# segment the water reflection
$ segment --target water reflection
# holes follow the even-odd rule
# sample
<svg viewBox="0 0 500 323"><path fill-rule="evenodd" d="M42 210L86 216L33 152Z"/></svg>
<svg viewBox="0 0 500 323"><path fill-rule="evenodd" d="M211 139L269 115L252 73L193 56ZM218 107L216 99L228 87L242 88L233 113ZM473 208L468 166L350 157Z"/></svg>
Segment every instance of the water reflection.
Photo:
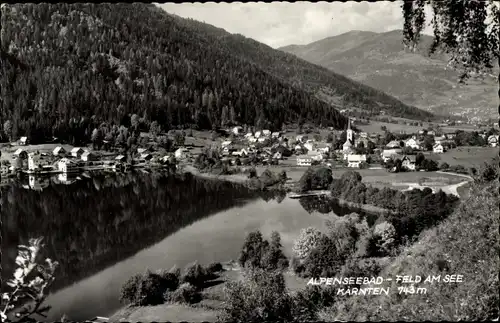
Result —
<svg viewBox="0 0 500 323"><path fill-rule="evenodd" d="M17 245L37 236L45 236L47 256L60 261L53 290L47 301L53 307L45 321L59 320L64 313L72 320L84 320L96 316L109 316L120 307L119 292L122 285L130 276L147 268L154 269L169 268L175 265L182 267L194 261L205 263L237 259L246 235L251 231L259 230L267 237L275 230L280 233L285 252L289 257L294 242L303 227L313 226L326 231L325 220L351 213L353 209L342 207L333 201L319 197L296 200L288 199L285 192L268 191L257 194L237 184L197 178L187 174L183 176L168 176L158 173L148 175L132 173L124 174L107 173L103 174L82 174L76 177L53 177L42 191L23 189L23 181L2 188L2 234L3 238L2 279L12 275Z"/></svg>

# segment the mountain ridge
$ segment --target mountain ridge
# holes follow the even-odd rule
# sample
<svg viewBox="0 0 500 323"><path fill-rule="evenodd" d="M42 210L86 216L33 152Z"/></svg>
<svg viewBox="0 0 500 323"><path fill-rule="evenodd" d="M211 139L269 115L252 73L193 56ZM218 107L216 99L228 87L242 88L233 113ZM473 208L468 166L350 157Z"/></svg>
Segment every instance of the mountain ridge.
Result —
<svg viewBox="0 0 500 323"><path fill-rule="evenodd" d="M429 56L428 52L433 40L433 36L423 35L415 53L405 50L402 41L402 30L394 30L385 33L361 32L353 35L348 33L330 37L304 45L283 46L278 49L298 56L312 63L319 65L385 92L408 104L434 113L453 114L471 118L484 115L485 119L496 113L495 108L497 104L495 96L496 88L494 77L487 76L484 80L470 80L468 85L458 84L458 73L447 66L448 55L438 52ZM491 107L485 114L484 107Z"/></svg>

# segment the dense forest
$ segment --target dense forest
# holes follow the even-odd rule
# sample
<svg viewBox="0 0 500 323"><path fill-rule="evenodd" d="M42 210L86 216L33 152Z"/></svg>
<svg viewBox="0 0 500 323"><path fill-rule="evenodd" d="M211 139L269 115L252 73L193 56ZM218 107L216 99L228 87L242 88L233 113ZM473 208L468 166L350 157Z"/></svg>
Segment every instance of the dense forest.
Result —
<svg viewBox="0 0 500 323"><path fill-rule="evenodd" d="M18 245L27 242L29 238L45 236L47 256L60 262L54 288L59 289L114 264L155 243L182 228L200 219L249 200L257 196L246 188L227 182L199 179L188 174L171 176L160 174L148 175L130 173L125 175L102 175L79 181L71 185L52 185L41 192L23 189L20 185L13 184L2 188L1 200L2 204L2 281L13 274Z"/></svg>
<svg viewBox="0 0 500 323"><path fill-rule="evenodd" d="M238 35L232 35L212 26L170 15L152 4L44 4L6 5L2 7L1 25L1 117L2 135L10 139L25 135L36 139L57 137L61 140L86 141L91 135L92 129L99 127L128 126L138 120L130 120L133 113L139 117L139 124L147 126L154 121L163 131L187 127L210 129L233 124L242 124L279 129L287 122L308 121L317 125L344 128L347 120L333 107L315 97L319 87L327 86L344 99L345 105L363 106L368 109L378 109L382 107L399 115L420 119L429 117L428 113L408 106L387 95L289 55Z"/></svg>

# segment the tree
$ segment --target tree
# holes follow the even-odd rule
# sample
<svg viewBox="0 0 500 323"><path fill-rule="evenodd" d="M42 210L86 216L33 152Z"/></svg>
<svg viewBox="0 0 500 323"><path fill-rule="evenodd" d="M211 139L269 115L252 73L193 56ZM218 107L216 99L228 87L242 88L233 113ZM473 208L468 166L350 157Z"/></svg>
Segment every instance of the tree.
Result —
<svg viewBox="0 0 500 323"><path fill-rule="evenodd" d="M379 237L377 246L382 252L389 253L394 244L396 235L396 231L394 227L391 223L385 221L380 223L375 226L373 235Z"/></svg>
<svg viewBox="0 0 500 323"><path fill-rule="evenodd" d="M293 249L294 254L300 259L304 259L307 258L312 250L317 247L321 237L323 236L323 233L317 229L313 227L307 227L309 228L302 229L300 234L296 241L294 242Z"/></svg>
<svg viewBox="0 0 500 323"><path fill-rule="evenodd" d="M9 120L8 120L4 122L3 128L4 132L7 136L10 142L11 140L12 142L12 122Z"/></svg>
<svg viewBox="0 0 500 323"><path fill-rule="evenodd" d="M44 313L50 309L50 306L42 306L47 296L46 294L49 287L55 279L54 273L59 263L47 257L44 262L40 262L40 253L43 246L41 237L37 239L29 239L29 246L20 245L18 255L16 259L17 268L14 273L14 278L7 281L6 285L12 289L2 293L0 316L3 321L11 320L23 322L36 322L37 320L31 316L35 314L45 316Z"/></svg>
<svg viewBox="0 0 500 323"><path fill-rule="evenodd" d="M433 53L442 48L450 56L449 63L460 71L460 81L462 82L473 74L492 70L495 58L500 63L500 53L498 37L500 30L500 7L497 1L492 0L486 1L421 0L405 1L402 6L404 19L403 33L405 46L414 50L420 39L421 32L425 26L426 20L425 9L426 5L432 10L433 16L434 41L428 53Z"/></svg>

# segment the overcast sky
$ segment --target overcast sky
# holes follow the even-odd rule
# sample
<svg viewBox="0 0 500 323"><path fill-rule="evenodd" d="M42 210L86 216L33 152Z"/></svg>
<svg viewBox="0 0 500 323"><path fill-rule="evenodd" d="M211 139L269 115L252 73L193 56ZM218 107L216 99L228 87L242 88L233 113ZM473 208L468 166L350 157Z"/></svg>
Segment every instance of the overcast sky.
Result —
<svg viewBox="0 0 500 323"><path fill-rule="evenodd" d="M292 44L307 44L328 37L337 35L354 30L381 32L402 29L403 25L401 2L391 2L381 1L376 3L351 1L346 3L338 2L331 3L323 2L316 3L302 2L288 3L284 2L264 3L260 2L250 3L184 3L180 4L168 3L158 5L170 13L187 18L192 18L222 28L231 33L238 33L266 44L275 48ZM431 34L428 27L424 33Z"/></svg>

